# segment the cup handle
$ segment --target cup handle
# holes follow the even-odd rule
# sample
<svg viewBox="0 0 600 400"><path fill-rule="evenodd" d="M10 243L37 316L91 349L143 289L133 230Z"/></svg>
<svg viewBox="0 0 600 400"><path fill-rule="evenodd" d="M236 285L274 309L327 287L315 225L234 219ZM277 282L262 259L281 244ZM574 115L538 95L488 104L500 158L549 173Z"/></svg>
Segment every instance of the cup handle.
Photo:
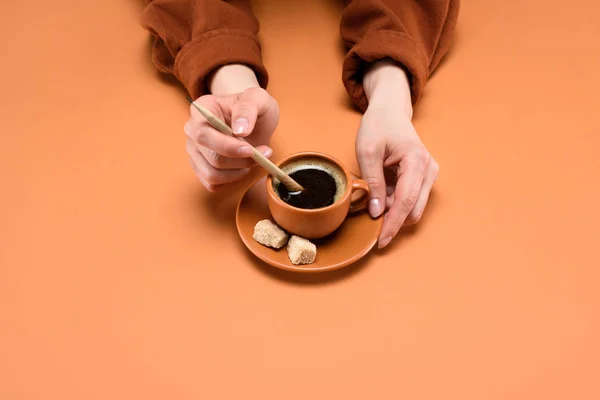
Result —
<svg viewBox="0 0 600 400"><path fill-rule="evenodd" d="M352 201L350 206L349 213L353 213L361 211L367 208L369 198L370 190L367 182L361 179L354 179L352 182L352 187L351 192L352 194L358 190L362 192L360 196Z"/></svg>

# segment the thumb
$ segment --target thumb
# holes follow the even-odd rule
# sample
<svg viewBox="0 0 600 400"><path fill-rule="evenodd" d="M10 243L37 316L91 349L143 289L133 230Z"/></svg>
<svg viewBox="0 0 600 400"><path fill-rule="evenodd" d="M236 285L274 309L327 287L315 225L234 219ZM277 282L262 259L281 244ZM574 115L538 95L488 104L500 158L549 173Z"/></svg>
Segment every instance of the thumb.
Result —
<svg viewBox="0 0 600 400"><path fill-rule="evenodd" d="M232 129L235 135L243 137L247 136L253 131L258 117L269 111L271 98L264 89L256 88L250 88L243 92L233 106L231 119L232 123Z"/></svg>
<svg viewBox="0 0 600 400"><path fill-rule="evenodd" d="M370 191L369 210L370 215L374 218L379 217L385 211L386 197L386 186L383 168L383 152L378 149L372 150L358 151L358 161L362 176L363 179L368 183Z"/></svg>

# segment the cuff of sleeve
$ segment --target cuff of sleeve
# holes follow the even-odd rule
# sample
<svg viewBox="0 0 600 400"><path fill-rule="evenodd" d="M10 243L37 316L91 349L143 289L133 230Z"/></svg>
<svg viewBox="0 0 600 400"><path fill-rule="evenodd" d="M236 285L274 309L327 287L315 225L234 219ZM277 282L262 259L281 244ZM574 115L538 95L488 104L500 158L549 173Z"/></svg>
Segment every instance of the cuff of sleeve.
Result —
<svg viewBox="0 0 600 400"><path fill-rule="evenodd" d="M401 32L382 30L371 32L367 34L351 48L344 60L342 78L346 89L354 104L364 112L367 108L368 102L362 82L363 76L368 64L381 59L392 59L404 67L408 75L411 86L411 98L414 105L418 101L423 87L429 76L429 66L427 58L420 47L407 35Z"/></svg>
<svg viewBox="0 0 600 400"><path fill-rule="evenodd" d="M266 88L268 81L268 75L261 59L261 47L256 37L244 31L228 30L218 30L206 33L194 39L183 47L175 61L174 71L175 75L183 84L192 98L196 98L208 92L205 79L213 70L221 66L234 63L244 64L254 70L261 87Z"/></svg>

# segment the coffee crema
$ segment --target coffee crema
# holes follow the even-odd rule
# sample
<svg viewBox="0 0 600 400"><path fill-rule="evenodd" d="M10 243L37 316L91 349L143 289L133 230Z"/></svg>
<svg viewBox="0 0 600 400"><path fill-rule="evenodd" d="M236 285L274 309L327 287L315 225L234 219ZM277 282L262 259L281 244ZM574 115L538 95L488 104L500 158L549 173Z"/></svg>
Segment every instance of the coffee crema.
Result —
<svg viewBox="0 0 600 400"><path fill-rule="evenodd" d="M303 192L289 192L286 186L278 182L274 183L274 189L283 201L293 207L304 209L317 209L326 207L335 203L346 190L346 181L344 172L336 166L321 160L315 159L299 160L282 168L290 177L304 187Z"/></svg>

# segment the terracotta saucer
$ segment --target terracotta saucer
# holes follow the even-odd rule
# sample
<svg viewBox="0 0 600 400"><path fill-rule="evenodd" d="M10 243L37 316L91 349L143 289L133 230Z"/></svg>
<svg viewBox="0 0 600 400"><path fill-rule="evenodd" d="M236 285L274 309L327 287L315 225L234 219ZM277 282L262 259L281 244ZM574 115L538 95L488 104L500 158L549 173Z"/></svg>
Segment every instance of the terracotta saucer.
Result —
<svg viewBox="0 0 600 400"><path fill-rule="evenodd" d="M335 270L350 265L365 256L376 244L383 222L383 218L372 219L366 211L349 216L338 230L326 238L313 241L317 247L317 257L313 264L296 266L290 261L285 247L278 250L265 247L258 243L253 238L254 227L258 221L271 218L267 203L265 178L261 178L253 183L244 194L238 204L236 212L236 223L240 237L247 248L257 257L263 261L275 267L296 272L321 272Z"/></svg>

